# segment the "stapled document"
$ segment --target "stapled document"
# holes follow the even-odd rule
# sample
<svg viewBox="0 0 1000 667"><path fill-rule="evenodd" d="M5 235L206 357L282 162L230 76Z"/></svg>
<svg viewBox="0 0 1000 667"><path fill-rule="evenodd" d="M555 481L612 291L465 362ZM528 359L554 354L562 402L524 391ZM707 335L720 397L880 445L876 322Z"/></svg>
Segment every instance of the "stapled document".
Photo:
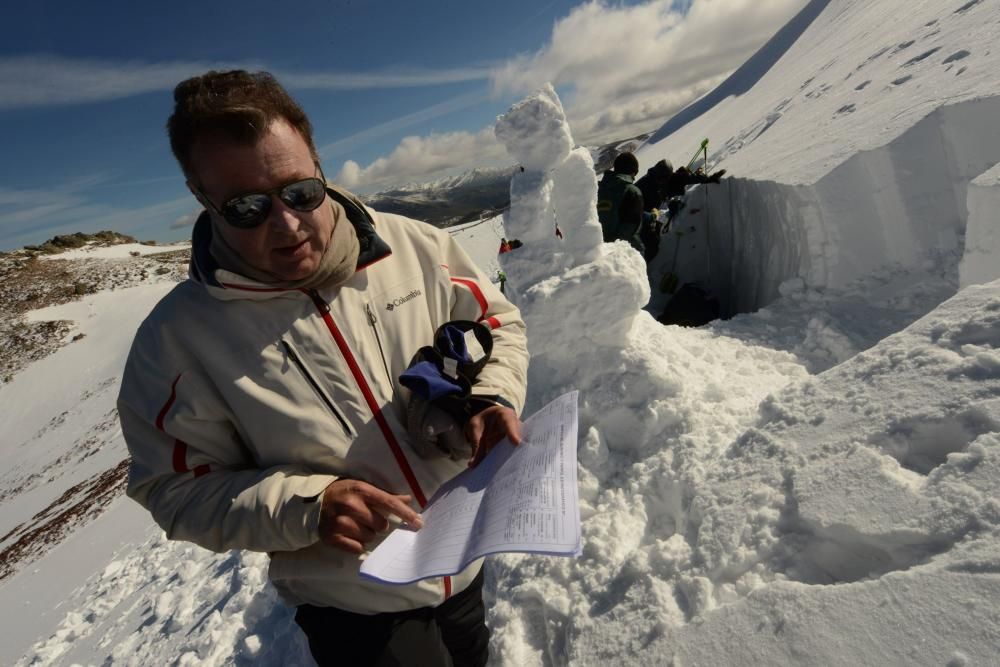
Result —
<svg viewBox="0 0 1000 667"><path fill-rule="evenodd" d="M478 466L463 472L442 486L432 498L422 513L424 524L419 531L395 530L367 557L361 568L361 577L386 583L404 584L432 577L456 574L473 561L485 555L508 552L522 552L576 557L581 554L580 520L576 471L576 454L578 431L577 401L579 393L574 391L552 401L524 423L521 444L515 447L506 439L497 445Z"/></svg>

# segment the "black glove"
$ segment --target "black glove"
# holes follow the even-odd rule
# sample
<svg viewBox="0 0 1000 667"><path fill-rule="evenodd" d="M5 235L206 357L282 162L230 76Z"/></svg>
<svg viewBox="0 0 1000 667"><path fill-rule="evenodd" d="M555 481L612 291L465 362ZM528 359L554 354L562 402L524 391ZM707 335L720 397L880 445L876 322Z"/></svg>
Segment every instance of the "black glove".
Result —
<svg viewBox="0 0 1000 667"><path fill-rule="evenodd" d="M718 184L723 176L725 175L726 171L724 168L712 174L709 178L709 182Z"/></svg>

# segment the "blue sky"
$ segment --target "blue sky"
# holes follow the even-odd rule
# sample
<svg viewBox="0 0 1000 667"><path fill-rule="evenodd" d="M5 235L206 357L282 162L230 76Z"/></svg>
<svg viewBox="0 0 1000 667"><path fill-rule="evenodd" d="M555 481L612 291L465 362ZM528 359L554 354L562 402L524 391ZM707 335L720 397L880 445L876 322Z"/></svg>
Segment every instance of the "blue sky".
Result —
<svg viewBox="0 0 1000 667"><path fill-rule="evenodd" d="M171 157L163 127L172 105L171 88L183 78L214 68L241 67L273 71L311 115L326 175L361 191L432 178L444 171L505 162L489 131L496 116L535 86L553 80L562 96L579 142L612 139L657 127L674 111L704 92L740 63L804 4L804 0L657 0L587 4L569 0L450 1L336 0L283 3L251 1L144 3L113 1L94 3L36 0L6 5L0 57L0 250L41 242L55 234L111 228L145 239L174 240L190 234L184 223L197 210ZM680 53L697 55L697 63L671 73ZM734 49L731 33L739 26L739 47Z"/></svg>

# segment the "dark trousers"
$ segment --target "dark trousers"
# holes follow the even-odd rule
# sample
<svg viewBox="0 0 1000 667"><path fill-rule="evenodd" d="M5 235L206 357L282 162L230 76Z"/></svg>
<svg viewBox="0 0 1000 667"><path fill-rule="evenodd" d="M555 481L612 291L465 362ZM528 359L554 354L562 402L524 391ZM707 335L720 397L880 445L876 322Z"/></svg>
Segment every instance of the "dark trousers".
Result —
<svg viewBox="0 0 1000 667"><path fill-rule="evenodd" d="M381 667L414 665L427 666L484 667L488 658L489 632L485 624L485 610L482 598L483 572L481 571L468 588L436 607L427 607L406 611L369 615L357 614L330 607L300 605L294 618L307 636L312 655L320 667L328 665L371 665Z"/></svg>

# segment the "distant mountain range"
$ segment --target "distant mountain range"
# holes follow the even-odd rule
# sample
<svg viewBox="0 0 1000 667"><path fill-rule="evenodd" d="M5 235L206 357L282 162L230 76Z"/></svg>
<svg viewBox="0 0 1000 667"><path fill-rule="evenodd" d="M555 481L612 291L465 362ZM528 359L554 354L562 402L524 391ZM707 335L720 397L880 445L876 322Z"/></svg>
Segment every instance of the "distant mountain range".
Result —
<svg viewBox="0 0 1000 667"><path fill-rule="evenodd" d="M427 222L441 228L462 224L497 215L509 206L509 193L510 179L517 166L474 169L462 174L437 180L429 183L409 184L392 189L362 196L366 204L380 211L402 215ZM610 169L615 157L622 151L635 149L650 135L646 133L627 139L615 141L596 147L588 147L594 160L597 173Z"/></svg>

